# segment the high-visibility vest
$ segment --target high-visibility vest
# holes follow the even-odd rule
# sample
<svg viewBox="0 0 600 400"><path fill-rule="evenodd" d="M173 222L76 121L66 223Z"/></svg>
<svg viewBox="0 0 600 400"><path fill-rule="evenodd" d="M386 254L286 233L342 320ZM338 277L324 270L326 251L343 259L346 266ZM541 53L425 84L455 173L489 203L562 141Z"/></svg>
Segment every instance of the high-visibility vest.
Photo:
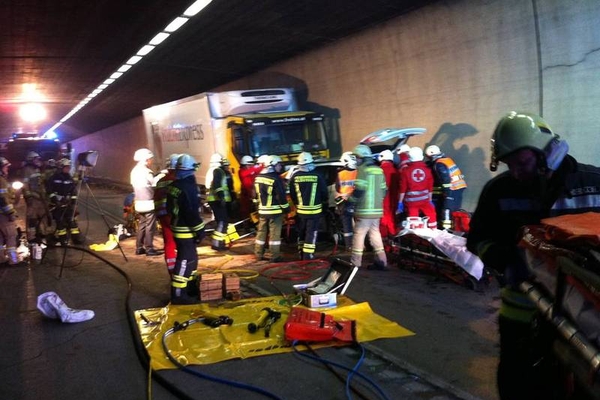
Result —
<svg viewBox="0 0 600 400"><path fill-rule="evenodd" d="M212 181L211 181L207 197L208 202L215 201L220 201L221 197L219 193L223 194L223 199L227 202L231 202L231 195L227 181L227 177L226 173L222 169L217 167L212 172Z"/></svg>
<svg viewBox="0 0 600 400"><path fill-rule="evenodd" d="M444 177L440 177L441 182L443 189L456 190L463 189L467 187L466 181L464 180L464 176L459 168L452 159L447 157L436 159L435 163L442 163L446 168L448 176Z"/></svg>
<svg viewBox="0 0 600 400"><path fill-rule="evenodd" d="M289 204L287 200L283 180L274 172L270 173L260 174L255 178L255 191L258 201L258 214L264 216L272 216L287 213L289 209Z"/></svg>
<svg viewBox="0 0 600 400"><path fill-rule="evenodd" d="M358 173L356 169L352 170L348 169L343 169L338 172L337 179L336 189L337 193L337 197L341 197L345 200L351 195L354 190L355 181Z"/></svg>

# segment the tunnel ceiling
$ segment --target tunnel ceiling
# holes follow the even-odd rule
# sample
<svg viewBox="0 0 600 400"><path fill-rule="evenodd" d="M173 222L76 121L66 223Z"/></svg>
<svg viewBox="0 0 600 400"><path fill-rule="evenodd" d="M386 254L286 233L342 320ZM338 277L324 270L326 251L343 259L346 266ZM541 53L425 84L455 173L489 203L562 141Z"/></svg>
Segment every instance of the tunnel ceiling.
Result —
<svg viewBox="0 0 600 400"><path fill-rule="evenodd" d="M325 45L420 7L429 2L412 0L293 0L213 0L210 4L105 90L98 95L58 129L64 140L72 140L139 115L144 108L202 92L234 80L311 49ZM60 0L12 0L0 2L0 140L18 131L43 133L62 118L194 1L190 0ZM24 101L21 95L25 83L35 83L48 114L44 122L35 125L23 123L18 111Z"/></svg>

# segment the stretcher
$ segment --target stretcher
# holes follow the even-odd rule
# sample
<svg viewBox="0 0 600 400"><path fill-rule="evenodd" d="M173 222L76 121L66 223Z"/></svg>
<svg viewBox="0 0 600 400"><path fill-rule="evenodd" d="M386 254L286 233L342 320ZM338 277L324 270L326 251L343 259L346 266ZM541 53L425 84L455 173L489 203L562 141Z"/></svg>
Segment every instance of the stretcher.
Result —
<svg viewBox="0 0 600 400"><path fill-rule="evenodd" d="M489 283L490 277L484 269L483 264L479 258L466 249L466 238L439 229L419 228L407 226L396 236L391 244L391 260L396 262L398 266L415 270L420 270L442 276L471 289L481 289L481 286Z"/></svg>
<svg viewBox="0 0 600 400"><path fill-rule="evenodd" d="M577 390L582 391L591 399L600 399L600 228L600 213L587 213L576 216L570 215L543 220L543 225L525 227L520 244L524 251L531 278L521 284L521 288L536 305L540 314L547 320L552 339L552 351L563 367L573 376Z"/></svg>

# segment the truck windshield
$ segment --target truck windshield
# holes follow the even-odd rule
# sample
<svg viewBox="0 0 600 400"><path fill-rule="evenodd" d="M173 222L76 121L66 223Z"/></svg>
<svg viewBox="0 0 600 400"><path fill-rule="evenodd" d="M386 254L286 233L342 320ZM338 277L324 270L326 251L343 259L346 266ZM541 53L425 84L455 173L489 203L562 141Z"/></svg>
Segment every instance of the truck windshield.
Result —
<svg viewBox="0 0 600 400"><path fill-rule="evenodd" d="M297 153L304 151L314 152L327 149L327 144L323 122L320 118L319 120L307 120L300 122L285 124L278 123L274 124L254 125L250 143L251 143L251 151L255 157L263 154L278 155Z"/></svg>

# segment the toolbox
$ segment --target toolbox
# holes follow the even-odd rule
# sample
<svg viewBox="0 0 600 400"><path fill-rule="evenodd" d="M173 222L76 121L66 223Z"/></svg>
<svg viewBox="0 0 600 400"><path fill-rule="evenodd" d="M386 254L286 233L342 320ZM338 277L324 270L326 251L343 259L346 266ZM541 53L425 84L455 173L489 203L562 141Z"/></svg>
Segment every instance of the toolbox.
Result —
<svg viewBox="0 0 600 400"><path fill-rule="evenodd" d="M337 307L337 295L343 295L349 286L359 268L346 261L336 258L332 258L330 266L327 271L323 276L305 284L297 284L293 286L295 291L301 295L303 304L310 308Z"/></svg>

